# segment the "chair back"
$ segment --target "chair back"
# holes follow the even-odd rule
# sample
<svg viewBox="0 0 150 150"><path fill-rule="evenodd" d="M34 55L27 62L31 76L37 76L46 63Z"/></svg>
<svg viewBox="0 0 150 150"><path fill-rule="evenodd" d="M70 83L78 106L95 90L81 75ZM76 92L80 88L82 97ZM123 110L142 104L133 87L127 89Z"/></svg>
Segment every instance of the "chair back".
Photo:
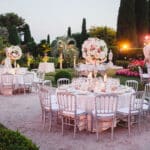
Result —
<svg viewBox="0 0 150 150"><path fill-rule="evenodd" d="M77 107L76 96L75 95L68 92L58 92L57 94L57 98L59 107L59 111L62 112L64 112L70 114L70 113L74 115L76 115Z"/></svg>
<svg viewBox="0 0 150 150"><path fill-rule="evenodd" d="M141 67L139 65L138 67L139 75L143 74L143 71Z"/></svg>
<svg viewBox="0 0 150 150"><path fill-rule="evenodd" d="M131 96L130 101L129 112L131 113L134 112L132 113L139 111L137 112L141 111L143 102L144 95L144 91L140 91L133 93Z"/></svg>
<svg viewBox="0 0 150 150"><path fill-rule="evenodd" d="M145 99L149 101L150 101L150 83L146 84L145 83L144 93Z"/></svg>
<svg viewBox="0 0 150 150"><path fill-rule="evenodd" d="M97 95L95 98L95 114L96 116L107 115L111 114L115 116L116 114L118 102L118 96L115 94L100 94L102 95Z"/></svg>
<svg viewBox="0 0 150 150"><path fill-rule="evenodd" d="M52 87L52 81L50 80L45 80L41 83L44 85L50 87Z"/></svg>
<svg viewBox="0 0 150 150"><path fill-rule="evenodd" d="M41 79L40 80L40 81L44 81L45 77L45 73L43 72L37 72L37 78Z"/></svg>
<svg viewBox="0 0 150 150"><path fill-rule="evenodd" d="M15 75L7 73L5 74L1 74L1 85L4 86L13 86L13 82L14 76Z"/></svg>
<svg viewBox="0 0 150 150"><path fill-rule="evenodd" d="M23 78L24 84L30 84L30 85L33 83L34 79L34 74L32 73L28 73L24 74Z"/></svg>
<svg viewBox="0 0 150 150"><path fill-rule="evenodd" d="M51 103L51 94L49 90L50 89L45 86L41 85L39 88L39 95L40 103L43 110L46 106L47 107L51 109L52 104Z"/></svg>
<svg viewBox="0 0 150 150"><path fill-rule="evenodd" d="M129 87L131 87L136 91L134 92L138 91L138 81L134 80L126 80L125 85Z"/></svg>
<svg viewBox="0 0 150 150"><path fill-rule="evenodd" d="M57 81L57 87L60 87L61 85L65 85L70 83L70 79L66 78L59 78Z"/></svg>

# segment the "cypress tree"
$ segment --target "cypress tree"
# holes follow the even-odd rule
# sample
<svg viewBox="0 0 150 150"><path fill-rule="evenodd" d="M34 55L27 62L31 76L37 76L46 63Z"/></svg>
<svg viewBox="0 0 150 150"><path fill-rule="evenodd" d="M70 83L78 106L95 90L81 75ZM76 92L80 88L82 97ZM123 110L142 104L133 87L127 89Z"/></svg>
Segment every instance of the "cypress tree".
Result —
<svg viewBox="0 0 150 150"><path fill-rule="evenodd" d="M47 44L50 45L50 35L48 33L47 38Z"/></svg>
<svg viewBox="0 0 150 150"><path fill-rule="evenodd" d="M71 37L71 27L68 27L67 36L67 37Z"/></svg>
<svg viewBox="0 0 150 150"><path fill-rule="evenodd" d="M149 35L150 33L150 0L148 2L148 17L149 29Z"/></svg>
<svg viewBox="0 0 150 150"><path fill-rule="evenodd" d="M82 23L81 37L81 38L80 42L81 40L81 45L80 46L82 46L83 43L88 37L86 26L86 20L87 19L83 18ZM80 50L79 54L80 58L82 54L80 48L81 50L81 47L78 49Z"/></svg>
<svg viewBox="0 0 150 150"><path fill-rule="evenodd" d="M32 42L32 39L29 26L28 24L25 24L24 29L24 43L27 44L28 42Z"/></svg>
<svg viewBox="0 0 150 150"><path fill-rule="evenodd" d="M20 39L19 38L17 29L15 25L14 25L10 27L8 31L9 31L9 42L13 45L19 45L20 43Z"/></svg>
<svg viewBox="0 0 150 150"><path fill-rule="evenodd" d="M124 41L128 41L132 47L137 47L137 38L136 31L135 14L135 0L121 0L119 10L117 25L117 40L119 44Z"/></svg>
<svg viewBox="0 0 150 150"><path fill-rule="evenodd" d="M149 14L148 9L148 1L146 0L135 0L135 8L136 24L136 30L137 34L138 46L141 47L143 46L144 37L148 32L148 27L149 23L148 18L148 12Z"/></svg>
<svg viewBox="0 0 150 150"><path fill-rule="evenodd" d="M86 19L84 17L82 23L82 28L81 35L82 41L86 40L87 39L87 35L86 24Z"/></svg>

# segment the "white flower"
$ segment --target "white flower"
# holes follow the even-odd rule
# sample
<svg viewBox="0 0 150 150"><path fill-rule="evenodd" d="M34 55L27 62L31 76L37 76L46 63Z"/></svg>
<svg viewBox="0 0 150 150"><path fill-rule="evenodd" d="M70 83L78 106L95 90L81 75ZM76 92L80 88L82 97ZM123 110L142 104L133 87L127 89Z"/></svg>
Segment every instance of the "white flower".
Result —
<svg viewBox="0 0 150 150"><path fill-rule="evenodd" d="M4 50L6 50L6 56L13 60L17 60L21 58L22 54L22 51L20 47L18 46L12 46L8 47Z"/></svg>

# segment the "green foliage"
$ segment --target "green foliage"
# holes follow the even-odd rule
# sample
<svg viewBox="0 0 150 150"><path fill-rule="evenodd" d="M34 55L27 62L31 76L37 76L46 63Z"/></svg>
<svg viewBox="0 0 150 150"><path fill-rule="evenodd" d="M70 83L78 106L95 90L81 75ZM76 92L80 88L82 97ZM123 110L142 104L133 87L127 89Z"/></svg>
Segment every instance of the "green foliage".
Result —
<svg viewBox="0 0 150 150"><path fill-rule="evenodd" d="M58 71L55 75L55 84L59 78L67 78L71 80L72 76L71 75L68 71L62 70Z"/></svg>
<svg viewBox="0 0 150 150"><path fill-rule="evenodd" d="M119 52L119 58L117 59L123 59L121 60L125 59L129 59L127 60L132 59L144 59L143 52L142 48L140 49L130 49L123 51Z"/></svg>
<svg viewBox="0 0 150 150"><path fill-rule="evenodd" d="M13 45L19 45L20 44L20 40L18 34L18 32L15 25L14 25L10 27L9 30L9 42Z"/></svg>
<svg viewBox="0 0 150 150"><path fill-rule="evenodd" d="M19 26L23 25L24 23L24 19L18 16L17 14L13 13L7 13L5 14L1 14L0 17L0 26L7 27L7 29L12 26L13 26L13 25L18 27Z"/></svg>
<svg viewBox="0 0 150 150"><path fill-rule="evenodd" d="M26 43L32 42L32 39L29 26L28 24L25 24L23 29L24 33L24 44L28 44Z"/></svg>
<svg viewBox="0 0 150 150"><path fill-rule="evenodd" d="M38 54L42 56L45 54L43 53L48 53L49 55L50 51L50 46L47 42L46 40L41 40L39 45L38 43L37 50L38 48L37 54Z"/></svg>
<svg viewBox="0 0 150 150"><path fill-rule="evenodd" d="M76 47L71 47L67 49L63 52L64 56L63 66L69 68L69 67L73 67L74 59L75 56L76 58L76 62L78 58L78 53L79 55L78 50Z"/></svg>
<svg viewBox="0 0 150 150"><path fill-rule="evenodd" d="M8 39L9 35L8 30L6 27L0 27L0 36L3 40L3 43L6 44L8 43Z"/></svg>
<svg viewBox="0 0 150 150"><path fill-rule="evenodd" d="M76 45L78 49L79 53L82 53L81 52L81 47L82 43L81 38L81 33L73 33L72 36L76 41ZM80 55L81 55L82 54L80 54Z"/></svg>
<svg viewBox="0 0 150 150"><path fill-rule="evenodd" d="M54 57L49 57L49 61L47 62L53 62L55 66L56 69L58 66L58 58Z"/></svg>
<svg viewBox="0 0 150 150"><path fill-rule="evenodd" d="M150 34L150 0L148 3L148 8L149 10L148 15L148 19L149 26L148 30Z"/></svg>
<svg viewBox="0 0 150 150"><path fill-rule="evenodd" d="M129 60L116 60L115 63L115 65L122 66L123 68L127 68L130 62Z"/></svg>
<svg viewBox="0 0 150 150"><path fill-rule="evenodd" d="M96 26L92 27L89 29L89 35L92 37L96 37L100 39L102 39L106 42L109 47L117 46L116 45L116 31L113 29L105 26L103 27L94 27Z"/></svg>
<svg viewBox="0 0 150 150"><path fill-rule="evenodd" d="M32 141L28 139L24 136L19 133L18 131L14 131L7 129L3 126L1 124L0 129L0 150L37 150L39 149L36 145L32 143Z"/></svg>
<svg viewBox="0 0 150 150"><path fill-rule="evenodd" d="M135 8L136 24L136 29L138 41L138 45L139 47L143 47L143 43L144 37L147 33L148 35L148 29L149 25L148 16L149 18L148 14L149 10L148 9L148 3L150 3L149 1L145 0L135 0Z"/></svg>
<svg viewBox="0 0 150 150"><path fill-rule="evenodd" d="M33 41L29 42L28 42L26 46L26 52L30 52L34 57L36 57L38 53L37 52L37 46L35 42Z"/></svg>
<svg viewBox="0 0 150 150"><path fill-rule="evenodd" d="M131 47L137 47L137 38L136 31L135 14L135 0L121 0L119 10L117 25L117 40L120 46L121 46L122 42L129 42Z"/></svg>
<svg viewBox="0 0 150 150"><path fill-rule="evenodd" d="M68 27L67 36L67 37L71 37L71 27Z"/></svg>
<svg viewBox="0 0 150 150"><path fill-rule="evenodd" d="M81 46L83 42L87 39L88 39L89 35L87 33L86 24L86 20L87 19L83 18L82 23L81 37ZM80 51L79 55L81 58L82 54L81 51ZM78 48L81 49L81 47Z"/></svg>
<svg viewBox="0 0 150 150"><path fill-rule="evenodd" d="M50 45L50 35L48 33L47 38L47 44Z"/></svg>

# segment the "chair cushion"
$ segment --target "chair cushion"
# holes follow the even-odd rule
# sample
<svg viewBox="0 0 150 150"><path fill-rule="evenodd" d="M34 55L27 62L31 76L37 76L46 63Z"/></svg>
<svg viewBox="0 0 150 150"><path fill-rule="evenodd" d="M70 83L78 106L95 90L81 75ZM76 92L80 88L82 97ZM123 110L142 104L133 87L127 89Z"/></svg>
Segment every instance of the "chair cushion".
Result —
<svg viewBox="0 0 150 150"><path fill-rule="evenodd" d="M77 116L79 116L87 113L83 110L79 109L77 109L76 114ZM68 116L74 116L75 114L74 112L64 111L63 110L63 115L68 115L66 116L70 115Z"/></svg>
<svg viewBox="0 0 150 150"><path fill-rule="evenodd" d="M129 107L124 107L126 108L121 108L117 110L117 113L127 115L129 114ZM136 114L140 112L137 110L133 111L131 111L131 114Z"/></svg>
<svg viewBox="0 0 150 150"><path fill-rule="evenodd" d="M149 108L149 105L147 104L143 104L143 108L141 109L146 110L150 109Z"/></svg>
<svg viewBox="0 0 150 150"><path fill-rule="evenodd" d="M145 73L145 74L140 75L144 78L150 78L150 75Z"/></svg>
<svg viewBox="0 0 150 150"><path fill-rule="evenodd" d="M57 111L58 109L58 105L56 104L52 104L52 106L51 110L49 106L45 106L44 109L48 111L52 110L53 111Z"/></svg>
<svg viewBox="0 0 150 150"><path fill-rule="evenodd" d="M112 113L106 113L104 114L102 110L101 112L103 113L98 113L101 111L96 111L98 112L97 117L112 117L116 114ZM93 109L92 114L95 115L95 110L94 111Z"/></svg>

